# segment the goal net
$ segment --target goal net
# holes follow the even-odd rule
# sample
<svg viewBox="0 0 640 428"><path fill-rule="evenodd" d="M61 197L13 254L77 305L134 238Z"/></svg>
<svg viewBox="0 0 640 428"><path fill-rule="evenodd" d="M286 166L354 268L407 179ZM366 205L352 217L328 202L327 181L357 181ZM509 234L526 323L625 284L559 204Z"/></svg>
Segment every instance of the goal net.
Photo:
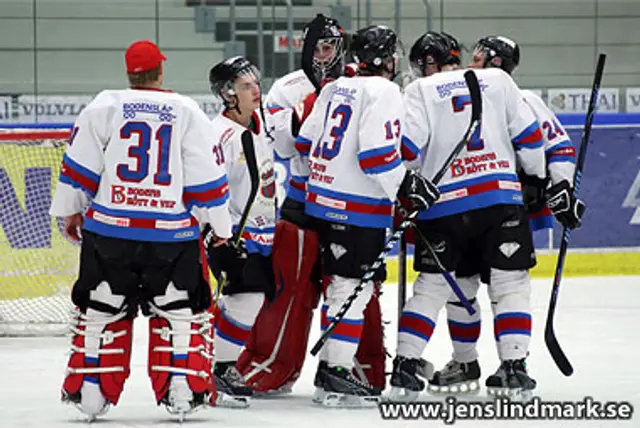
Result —
<svg viewBox="0 0 640 428"><path fill-rule="evenodd" d="M0 129L0 335L53 335L65 333L71 307L70 290L77 274L79 259L79 245L72 243L62 234L63 224L61 219L52 218L48 213L59 172L61 161L70 132L69 128L43 129L34 128Z"/></svg>

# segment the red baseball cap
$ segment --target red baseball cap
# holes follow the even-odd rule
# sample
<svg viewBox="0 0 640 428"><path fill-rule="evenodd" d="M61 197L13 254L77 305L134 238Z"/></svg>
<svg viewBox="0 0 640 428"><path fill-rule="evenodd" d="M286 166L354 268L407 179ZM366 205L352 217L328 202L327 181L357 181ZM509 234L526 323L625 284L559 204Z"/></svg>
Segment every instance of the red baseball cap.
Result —
<svg viewBox="0 0 640 428"><path fill-rule="evenodd" d="M125 53L125 60L127 73L139 73L151 70L161 65L162 61L166 60L166 58L161 52L157 45L151 41L147 40L134 42Z"/></svg>

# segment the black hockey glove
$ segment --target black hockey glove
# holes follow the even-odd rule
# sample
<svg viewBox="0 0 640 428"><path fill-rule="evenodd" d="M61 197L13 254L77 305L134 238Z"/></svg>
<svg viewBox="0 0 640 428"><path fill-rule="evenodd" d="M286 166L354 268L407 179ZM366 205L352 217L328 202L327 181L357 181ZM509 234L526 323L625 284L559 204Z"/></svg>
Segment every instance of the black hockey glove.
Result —
<svg viewBox="0 0 640 428"><path fill-rule="evenodd" d="M527 214L533 214L537 213L545 207L546 205L545 191L549 180L548 178L542 179L536 176L527 175L521 170L518 174L519 180L522 186L523 203L524 203Z"/></svg>
<svg viewBox="0 0 640 428"><path fill-rule="evenodd" d="M572 229L580 227L582 217L586 208L584 202L576 198L572 188L567 180L563 181L554 185L547 191L546 195L547 205L557 220L565 227Z"/></svg>
<svg viewBox="0 0 640 428"><path fill-rule="evenodd" d="M407 171L398 191L398 197L406 197L411 203L413 210L423 211L428 209L437 201L440 196L440 193L437 187L427 179L418 173L408 170Z"/></svg>

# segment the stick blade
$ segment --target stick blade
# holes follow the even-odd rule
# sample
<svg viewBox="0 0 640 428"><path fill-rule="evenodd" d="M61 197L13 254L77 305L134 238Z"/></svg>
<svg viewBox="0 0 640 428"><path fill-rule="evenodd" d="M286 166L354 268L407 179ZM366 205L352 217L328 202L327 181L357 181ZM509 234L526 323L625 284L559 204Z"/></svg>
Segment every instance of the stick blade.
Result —
<svg viewBox="0 0 640 428"><path fill-rule="evenodd" d="M553 359L561 373L566 376L570 376L573 374L574 370L566 355L560 346L554 331L552 323L548 321L545 328L545 343Z"/></svg>

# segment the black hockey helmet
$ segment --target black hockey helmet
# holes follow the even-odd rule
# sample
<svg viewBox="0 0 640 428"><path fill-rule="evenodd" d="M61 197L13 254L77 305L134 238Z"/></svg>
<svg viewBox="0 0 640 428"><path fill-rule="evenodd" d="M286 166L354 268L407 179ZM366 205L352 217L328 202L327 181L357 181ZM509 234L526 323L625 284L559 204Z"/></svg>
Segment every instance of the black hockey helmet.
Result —
<svg viewBox="0 0 640 428"><path fill-rule="evenodd" d="M431 65L437 65L439 70L441 66L448 63L450 55L450 42L441 34L433 31L429 31L418 38L411 48L409 56L410 67L416 77L422 77L426 75L426 68Z"/></svg>
<svg viewBox="0 0 640 428"><path fill-rule="evenodd" d="M382 71L386 71L396 76L396 60L402 52L402 45L394 31L386 26L380 25L372 25L357 31L353 38L350 48L353 58L358 65L360 74L378 74ZM392 65L392 69L387 68L390 62Z"/></svg>
<svg viewBox="0 0 640 428"><path fill-rule="evenodd" d="M484 67L495 67L500 68L510 74L516 67L519 63L520 59L520 50L518 45L511 39L501 36L488 36L479 40L474 48L474 52L480 51L485 53Z"/></svg>
<svg viewBox="0 0 640 428"><path fill-rule="evenodd" d="M241 56L236 56L225 60L212 67L209 74L209 80L211 89L214 94L219 96L226 101L230 96L234 96L233 84L236 78L245 75L253 75L259 82L260 78L260 73L256 66L246 58Z"/></svg>
<svg viewBox="0 0 640 428"><path fill-rule="evenodd" d="M322 14L317 14L315 18L307 24L303 30L303 44L311 40L315 40L315 44L314 51L320 51L320 55L314 54L312 65L315 73L317 73L319 78L331 77L336 78L342 75L344 63L345 49L347 42L347 37L344 30L334 18L327 17ZM317 34L310 34L310 28L314 28ZM329 54L326 56L327 50Z"/></svg>
<svg viewBox="0 0 640 428"><path fill-rule="evenodd" d="M457 39L452 35L445 32L441 32L442 37L446 39L449 45L449 53L447 59L445 60L445 64L456 65L461 65L461 60L460 56L461 52L461 48L459 43Z"/></svg>

